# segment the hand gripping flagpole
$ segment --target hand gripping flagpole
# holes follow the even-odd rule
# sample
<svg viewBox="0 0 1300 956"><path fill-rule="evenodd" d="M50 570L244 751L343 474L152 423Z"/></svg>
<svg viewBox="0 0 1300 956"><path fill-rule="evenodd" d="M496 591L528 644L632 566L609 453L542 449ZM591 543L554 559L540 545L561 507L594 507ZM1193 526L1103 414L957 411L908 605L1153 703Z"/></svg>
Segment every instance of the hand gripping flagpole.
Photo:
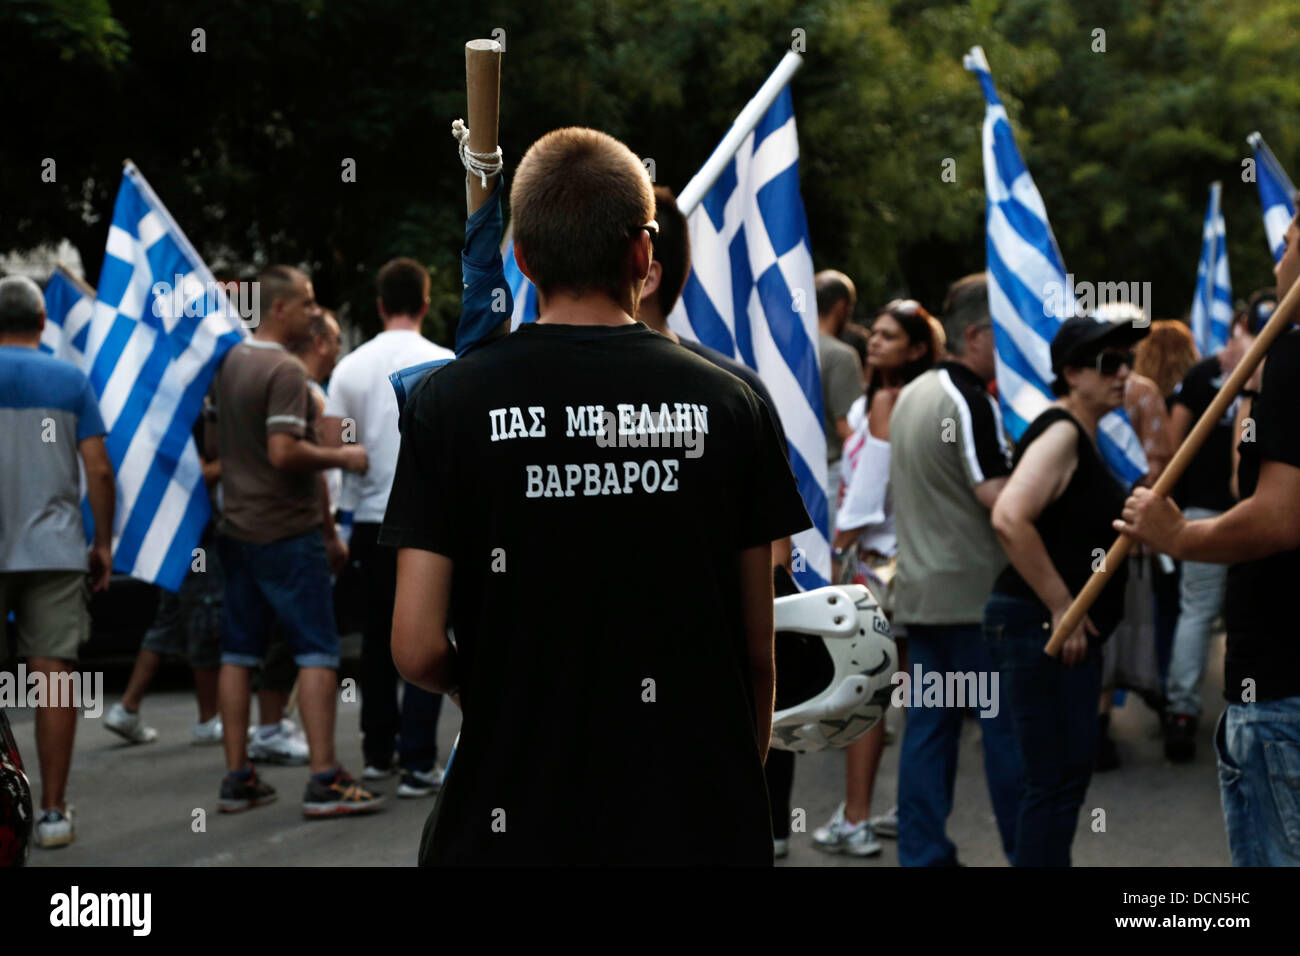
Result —
<svg viewBox="0 0 1300 956"><path fill-rule="evenodd" d="M1292 286L1250 348L1221 388L1152 488L1153 494L1163 497L1168 496L1204 443L1263 359L1274 342L1292 323L1300 303L1300 281ZM1094 573L1072 603L1044 649L1048 655L1056 656L1066 637L1074 631L1111 577L1127 558L1134 542L1129 536L1121 534L1107 553L1101 568Z"/></svg>

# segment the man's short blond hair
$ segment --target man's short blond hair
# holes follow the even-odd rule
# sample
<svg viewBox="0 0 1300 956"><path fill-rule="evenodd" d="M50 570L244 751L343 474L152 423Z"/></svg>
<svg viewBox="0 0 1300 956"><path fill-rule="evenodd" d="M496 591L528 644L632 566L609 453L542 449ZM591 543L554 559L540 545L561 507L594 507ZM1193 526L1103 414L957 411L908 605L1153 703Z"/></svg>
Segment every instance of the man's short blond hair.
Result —
<svg viewBox="0 0 1300 956"><path fill-rule="evenodd" d="M626 284L625 267L628 245L640 226L653 220L655 203L651 181L643 164L622 142L594 129L571 127L552 131L533 143L517 168L511 192L513 241L523 253L539 291L546 295L561 289L576 295L599 290L619 300Z"/></svg>

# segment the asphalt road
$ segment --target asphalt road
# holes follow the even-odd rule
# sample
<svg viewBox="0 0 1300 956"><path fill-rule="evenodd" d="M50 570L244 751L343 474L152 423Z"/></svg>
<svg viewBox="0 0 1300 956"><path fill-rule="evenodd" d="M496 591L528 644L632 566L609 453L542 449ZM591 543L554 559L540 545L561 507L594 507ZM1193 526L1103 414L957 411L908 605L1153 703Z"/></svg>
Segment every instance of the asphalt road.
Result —
<svg viewBox="0 0 1300 956"><path fill-rule="evenodd" d="M299 809L306 768L265 767L263 775L281 794L278 803L233 816L215 812L223 766L220 747L191 746L188 735L196 714L183 670L169 670L143 707L146 720L160 731L157 743L127 746L95 719L79 720L69 793L77 814L77 841L70 847L50 851L33 848L30 863L35 866L194 865L276 866L413 865L422 827L433 800L395 798L395 779L376 786L390 795L387 808L373 816L307 822ZM1229 866L1209 734L1221 711L1222 639L1213 646L1205 696L1209 713L1200 730L1195 763L1176 766L1164 761L1154 715L1132 695L1111 719L1123 763L1120 769L1093 777L1074 845L1075 864L1091 866ZM809 833L827 819L842 796L844 759L839 752L798 757L792 806L805 811L806 832L793 834L789 856L782 866L897 866L896 844L886 839L881 856L863 860L827 855L814 847ZM1005 866L984 781L977 721L967 720L963 730L954 808L948 827L963 863L978 866ZM341 761L355 776L361 774L359 704L340 703L336 738ZM8 711L31 777L36 777L33 711L21 709ZM887 809L897 788L898 745L886 748L873 813ZM444 760L459 725L459 711L446 705L438 734ZM105 677L108 702L119 700L126 672L114 669ZM1105 832L1092 832L1096 808L1105 810ZM204 810L205 829L195 833L194 820ZM890 726L901 727L900 713L893 712Z"/></svg>

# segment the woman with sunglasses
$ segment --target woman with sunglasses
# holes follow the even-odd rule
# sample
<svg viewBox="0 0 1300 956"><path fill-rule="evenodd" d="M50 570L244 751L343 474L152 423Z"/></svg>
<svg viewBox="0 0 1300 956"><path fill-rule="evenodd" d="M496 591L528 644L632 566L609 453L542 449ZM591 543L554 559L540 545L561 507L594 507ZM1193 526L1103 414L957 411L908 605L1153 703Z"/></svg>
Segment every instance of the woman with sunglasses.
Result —
<svg viewBox="0 0 1300 956"><path fill-rule="evenodd" d="M931 316L916 300L894 300L880 310L869 331L865 392L850 409L847 418L855 433L845 442L834 547L840 583L865 583L889 614L893 572L898 548L887 484L889 473L889 418L901 388L936 362L939 349ZM896 810L868 821L876 772L884 745L885 725L883 720L846 749L846 798L826 825L813 832L814 843L826 851L868 857L882 851L874 829L879 824L883 835L896 836Z"/></svg>
<svg viewBox="0 0 1300 956"><path fill-rule="evenodd" d="M1112 476L1097 447L1099 419L1123 404L1126 380L1135 360L1129 349L1148 332L1133 321L1099 322L1089 317L1075 317L1063 323L1050 346L1056 401L1036 417L1016 445L1011 476L993 507L991 523L1011 562L995 583L985 611L984 634L1010 706L1025 772L1013 859L1016 866L1068 866L1078 815L1092 774L1101 676L1101 645L1123 617L1126 570L1118 569L1084 620L1065 641L1059 657L1048 657L1042 650L1057 623L1105 555L1114 535L1111 523L1122 508L1127 490Z"/></svg>

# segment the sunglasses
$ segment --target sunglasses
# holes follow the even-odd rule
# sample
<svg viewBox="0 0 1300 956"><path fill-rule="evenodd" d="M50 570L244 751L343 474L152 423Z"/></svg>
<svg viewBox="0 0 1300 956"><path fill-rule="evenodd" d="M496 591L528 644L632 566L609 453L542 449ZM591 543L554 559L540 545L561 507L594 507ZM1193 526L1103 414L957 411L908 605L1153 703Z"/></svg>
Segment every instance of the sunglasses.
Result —
<svg viewBox="0 0 1300 956"><path fill-rule="evenodd" d="M635 237L638 232L645 230L649 232L653 241L658 238L659 232L659 227L656 221L652 220L644 224L631 228L628 232L629 237Z"/></svg>
<svg viewBox="0 0 1300 956"><path fill-rule="evenodd" d="M913 315L917 313L920 308L920 303L913 299L895 299L885 305L881 311L883 313L895 313L905 315Z"/></svg>
<svg viewBox="0 0 1300 956"><path fill-rule="evenodd" d="M1135 361L1135 353L1131 351L1103 351L1096 356L1095 369L1101 376L1115 376L1125 365L1132 371Z"/></svg>

